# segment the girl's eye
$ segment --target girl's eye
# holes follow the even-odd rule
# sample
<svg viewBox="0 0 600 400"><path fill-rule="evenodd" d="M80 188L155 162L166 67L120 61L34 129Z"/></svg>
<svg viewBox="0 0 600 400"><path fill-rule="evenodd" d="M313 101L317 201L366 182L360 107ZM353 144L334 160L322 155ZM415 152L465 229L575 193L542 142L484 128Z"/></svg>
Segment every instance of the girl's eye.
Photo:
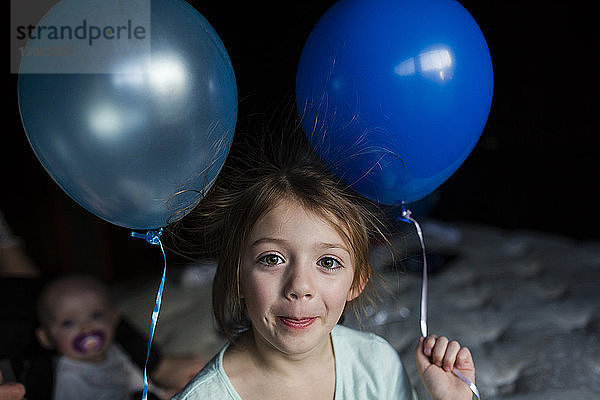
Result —
<svg viewBox="0 0 600 400"><path fill-rule="evenodd" d="M286 261L280 256L275 254L269 254L259 258L259 262L260 262L266 265L273 266L278 265Z"/></svg>
<svg viewBox="0 0 600 400"><path fill-rule="evenodd" d="M343 266L340 261L332 257L324 257L317 262L318 265L324 268L332 270L336 269L343 268Z"/></svg>

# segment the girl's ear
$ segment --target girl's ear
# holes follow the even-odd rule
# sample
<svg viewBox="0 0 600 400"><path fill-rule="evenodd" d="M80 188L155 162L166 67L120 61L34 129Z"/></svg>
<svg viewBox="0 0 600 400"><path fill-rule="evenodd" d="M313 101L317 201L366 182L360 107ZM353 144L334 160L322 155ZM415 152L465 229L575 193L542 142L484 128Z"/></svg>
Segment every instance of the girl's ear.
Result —
<svg viewBox="0 0 600 400"><path fill-rule="evenodd" d="M368 278L360 277L360 281L358 285L353 284L348 293L347 300L348 302L353 300L359 296L363 291L368 281Z"/></svg>
<svg viewBox="0 0 600 400"><path fill-rule="evenodd" d="M51 349L54 347L49 335L45 328L37 328L35 332L36 337L38 341L41 345L43 347L46 349Z"/></svg>

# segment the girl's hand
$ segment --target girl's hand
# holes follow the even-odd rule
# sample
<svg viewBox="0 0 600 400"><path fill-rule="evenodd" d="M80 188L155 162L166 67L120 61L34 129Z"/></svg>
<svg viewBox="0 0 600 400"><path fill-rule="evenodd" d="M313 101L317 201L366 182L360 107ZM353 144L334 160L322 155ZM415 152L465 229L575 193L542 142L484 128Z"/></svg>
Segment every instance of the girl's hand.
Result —
<svg viewBox="0 0 600 400"><path fill-rule="evenodd" d="M472 393L469 387L460 379L452 373L453 367L457 369L473 382L475 382L475 370L473 360L469 349L465 347L461 347L457 341L450 341L445 337L438 337L435 335L430 335L426 338L420 337L415 353L417 368L421 379L425 387L434 399L439 400L472 400Z"/></svg>

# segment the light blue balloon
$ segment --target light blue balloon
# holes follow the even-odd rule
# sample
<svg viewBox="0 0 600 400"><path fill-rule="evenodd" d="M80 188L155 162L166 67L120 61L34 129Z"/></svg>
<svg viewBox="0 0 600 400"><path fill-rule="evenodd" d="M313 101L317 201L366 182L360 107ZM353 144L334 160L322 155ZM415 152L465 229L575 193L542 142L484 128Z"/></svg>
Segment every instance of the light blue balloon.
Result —
<svg viewBox="0 0 600 400"><path fill-rule="evenodd" d="M206 19L184 0L138 0L138 9L109 9L107 0L97 1L63 0L48 12L39 24L48 27L44 32L49 32L52 26L84 26L79 36L87 31L87 37L58 40L47 35L29 40L28 47L63 49L72 46L71 56L23 57L18 82L19 106L24 127L31 146L42 165L63 190L84 208L110 223L132 229L153 229L166 226L189 212L210 188L222 168L233 139L237 115L237 91L234 72L227 53L218 35ZM138 41L127 28L138 28ZM90 27L98 27L101 36L89 42L98 33ZM120 40L115 37L118 27L122 27Z"/></svg>
<svg viewBox="0 0 600 400"><path fill-rule="evenodd" d="M360 193L375 201L390 205L417 201L431 193L452 175L472 151L485 126L492 102L493 88L493 68L487 43L475 20L456 0L340 0L321 17L305 43L297 69L296 95L305 130L313 146L334 172Z"/></svg>

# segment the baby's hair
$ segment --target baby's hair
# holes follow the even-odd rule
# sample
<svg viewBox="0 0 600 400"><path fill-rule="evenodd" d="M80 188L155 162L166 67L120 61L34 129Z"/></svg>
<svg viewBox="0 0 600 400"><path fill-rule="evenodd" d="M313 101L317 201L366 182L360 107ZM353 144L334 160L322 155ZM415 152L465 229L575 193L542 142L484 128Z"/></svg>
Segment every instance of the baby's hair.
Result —
<svg viewBox="0 0 600 400"><path fill-rule="evenodd" d="M214 186L194 211L171 229L177 238L201 245L206 254L217 258L218 265L213 284L213 312L219 328L228 339L233 340L242 332L250 328L251 324L246 315L243 301L240 296L239 268L246 241L258 220L282 201L296 202L308 211L321 217L332 225L351 248L354 268L353 289L364 286L366 290L350 304L356 314L375 298L374 282L376 275L369 261L370 242L375 239L386 241L375 205L354 192L330 171L312 150L298 123L292 119L284 122L282 127L262 129L262 134L244 136L245 143L233 147L225 165Z"/></svg>
<svg viewBox="0 0 600 400"><path fill-rule="evenodd" d="M38 320L42 327L48 327L53 321L55 313L53 305L60 296L87 291L98 294L106 303L109 308L114 308L109 288L99 279L93 276L84 274L74 274L59 277L51 280L43 287L37 298L37 308Z"/></svg>

